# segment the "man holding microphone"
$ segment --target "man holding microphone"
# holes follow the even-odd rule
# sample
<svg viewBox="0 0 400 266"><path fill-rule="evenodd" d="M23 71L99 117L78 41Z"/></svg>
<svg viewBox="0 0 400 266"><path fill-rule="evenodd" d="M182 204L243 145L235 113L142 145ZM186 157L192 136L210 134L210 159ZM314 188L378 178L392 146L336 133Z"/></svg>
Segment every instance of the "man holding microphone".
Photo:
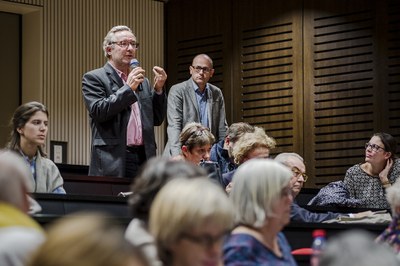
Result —
<svg viewBox="0 0 400 266"><path fill-rule="evenodd" d="M91 161L89 168L89 175L98 176L113 176L134 178L140 166L149 158L156 155L156 148L154 132L154 127L162 124L166 113L167 99L163 87L168 76L163 68L156 66L152 68L155 75L153 87L145 76L145 71L134 61L139 44L135 36L128 26L115 26L107 34L103 43L103 49L108 62L101 68L90 71L83 76L82 87L83 98L90 117L92 136Z"/></svg>

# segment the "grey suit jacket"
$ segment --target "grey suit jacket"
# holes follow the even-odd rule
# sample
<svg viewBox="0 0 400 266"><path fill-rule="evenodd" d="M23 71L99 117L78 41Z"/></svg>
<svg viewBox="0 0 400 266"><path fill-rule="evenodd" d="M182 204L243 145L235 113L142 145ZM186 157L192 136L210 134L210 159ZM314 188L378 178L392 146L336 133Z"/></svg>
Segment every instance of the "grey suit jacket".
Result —
<svg viewBox="0 0 400 266"><path fill-rule="evenodd" d="M131 110L131 106L134 102L139 101L141 116L144 146L147 158L149 158L156 155L156 147L154 131L154 126L161 125L164 119L166 111L166 96L164 91L161 95L155 93L147 79L140 85L142 90L134 93L128 85L124 85L122 80L112 66L107 62L102 68L96 69L84 74L82 82L83 86L82 90L84 102L89 113L92 133L92 139L91 160L89 168L89 175L102 176L112 176L125 177L126 145L126 132Z"/></svg>
<svg viewBox="0 0 400 266"><path fill-rule="evenodd" d="M169 92L168 97L167 119L168 123L167 131L168 139L164 152L164 156L169 157L179 155L181 150L181 146L179 140L179 136L184 126L190 122L200 122L199 109L191 77L190 79L181 83L172 86ZM222 92L219 88L209 83L209 88L207 97L208 117L210 130L215 137L216 141L224 139L226 134L227 126L224 100Z"/></svg>

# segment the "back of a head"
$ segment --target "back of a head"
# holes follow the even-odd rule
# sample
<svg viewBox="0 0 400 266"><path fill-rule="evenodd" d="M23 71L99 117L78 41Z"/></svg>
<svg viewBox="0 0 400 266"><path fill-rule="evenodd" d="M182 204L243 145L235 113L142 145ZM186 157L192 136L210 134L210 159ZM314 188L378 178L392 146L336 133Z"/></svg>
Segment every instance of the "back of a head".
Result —
<svg viewBox="0 0 400 266"><path fill-rule="evenodd" d="M375 242L373 236L368 232L357 230L343 232L329 240L325 250L322 254L320 262L320 265L329 266L374 266L379 265L392 266L399 265L399 262L393 252L386 246Z"/></svg>
<svg viewBox="0 0 400 266"><path fill-rule="evenodd" d="M17 155L15 152L8 150L0 150L0 201L2 201L10 204L25 212L28 210L26 193L32 190L31 174L29 168L21 156Z"/></svg>
<svg viewBox="0 0 400 266"><path fill-rule="evenodd" d="M156 194L169 180L180 177L185 178L206 177L207 173L200 167L186 161L174 161L161 157L154 157L146 162L138 176L134 181L131 187L132 194L129 199L129 203L131 207L131 210L134 216L143 220L147 221L151 204Z"/></svg>
<svg viewBox="0 0 400 266"><path fill-rule="evenodd" d="M276 143L275 139L271 137L266 134L264 129L259 127L254 127L254 132L249 132L240 137L233 148L232 154L234 158L236 164L243 163L245 157L252 151L257 148L262 147L266 148L270 150L276 147Z"/></svg>
<svg viewBox="0 0 400 266"><path fill-rule="evenodd" d="M400 213L398 210L398 209L400 206L400 178L398 178L393 185L386 189L386 198L392 209L392 215L399 215Z"/></svg>
<svg viewBox="0 0 400 266"><path fill-rule="evenodd" d="M230 198L236 210L236 217L235 222L250 226L259 227L265 224L266 218L273 215L272 206L275 201L280 198L281 192L284 187L288 185L292 174L288 168L279 163L269 159L253 159L248 161L247 161L237 169L233 177L233 188L230 194Z"/></svg>
<svg viewBox="0 0 400 266"><path fill-rule="evenodd" d="M234 143L241 137L246 133L249 133L254 132L254 127L247 123L243 122L238 122L230 125L226 133L230 140L230 141Z"/></svg>
<svg viewBox="0 0 400 266"><path fill-rule="evenodd" d="M231 229L233 225L233 215L234 217L233 207L226 194L221 187L209 180L201 178L189 179L185 179L177 178L167 183L160 191L157 195L151 207L150 216L150 232L155 236L159 257L165 262L170 262L169 250L170 246L176 242L181 235L189 233L193 230L203 226L207 223L211 223L227 230Z"/></svg>
<svg viewBox="0 0 400 266"><path fill-rule="evenodd" d="M90 214L77 214L64 217L52 224L49 228L46 241L33 256L30 266L123 266L127 265L138 266L147 266L148 264L141 251L133 246L124 239L122 228L118 227L110 218L106 218L103 214L94 213Z"/></svg>

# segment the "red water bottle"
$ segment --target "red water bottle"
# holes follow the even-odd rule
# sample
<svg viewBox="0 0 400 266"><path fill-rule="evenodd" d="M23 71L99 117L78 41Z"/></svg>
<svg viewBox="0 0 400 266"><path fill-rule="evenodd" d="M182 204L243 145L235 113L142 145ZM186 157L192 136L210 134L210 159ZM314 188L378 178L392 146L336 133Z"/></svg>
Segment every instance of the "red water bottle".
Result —
<svg viewBox="0 0 400 266"><path fill-rule="evenodd" d="M325 248L326 244L326 234L325 230L321 229L318 229L314 230L312 235L313 235L312 252L313 250L311 257L311 261L310 265L313 266L318 266L319 264L321 254Z"/></svg>

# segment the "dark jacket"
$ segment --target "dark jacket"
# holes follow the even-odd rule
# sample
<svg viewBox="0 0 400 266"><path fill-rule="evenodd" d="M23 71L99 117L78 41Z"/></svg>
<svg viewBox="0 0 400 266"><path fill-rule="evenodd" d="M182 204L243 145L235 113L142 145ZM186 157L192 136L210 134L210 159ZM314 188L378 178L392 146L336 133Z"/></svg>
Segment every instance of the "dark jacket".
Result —
<svg viewBox="0 0 400 266"><path fill-rule="evenodd" d="M156 147L154 131L154 126L162 125L166 112L166 95L164 91L161 95L155 94L147 78L141 85L141 90L134 93L128 85L124 85L122 80L112 66L107 62L103 67L84 74L82 82L83 86L82 90L84 102L89 113L92 133L92 139L91 160L89 168L89 175L100 176L112 176L125 177L126 137L127 126L131 111L131 105L138 100L140 108L142 125L143 139L147 159L156 155Z"/></svg>
<svg viewBox="0 0 400 266"><path fill-rule="evenodd" d="M224 144L224 140L220 140L220 141L214 144L211 149L210 156L210 161L212 161L218 163L221 173L224 174L237 168L237 165L232 162L231 161L227 150L223 148Z"/></svg>
<svg viewBox="0 0 400 266"><path fill-rule="evenodd" d="M291 216L291 221L300 222L312 222L317 223L332 219L336 219L338 217L343 214L330 212L322 213L316 213L308 211L308 210L301 207L295 202L292 203L290 218Z"/></svg>

